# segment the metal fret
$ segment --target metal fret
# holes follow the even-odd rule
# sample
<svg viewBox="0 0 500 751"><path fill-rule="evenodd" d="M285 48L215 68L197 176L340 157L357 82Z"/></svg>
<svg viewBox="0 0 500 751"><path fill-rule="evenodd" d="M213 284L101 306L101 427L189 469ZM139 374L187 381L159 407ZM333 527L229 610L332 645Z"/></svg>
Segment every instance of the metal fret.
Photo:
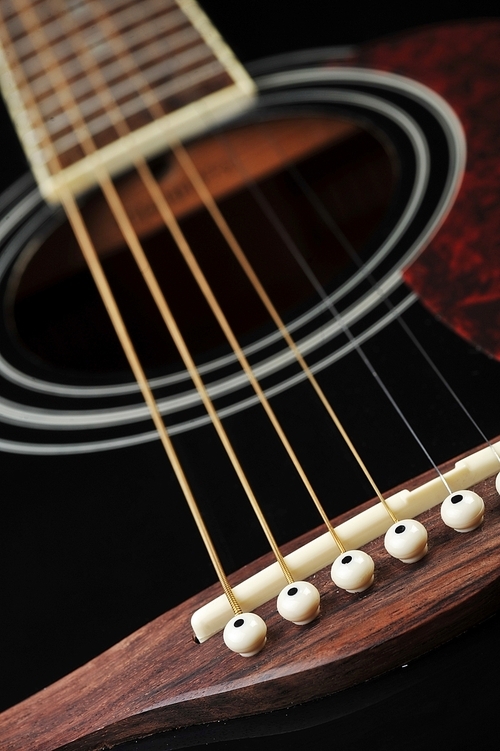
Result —
<svg viewBox="0 0 500 751"><path fill-rule="evenodd" d="M208 80L218 73L224 73L223 68L219 61L215 61L175 78L175 80L167 82L152 90L155 97L154 101L163 101L181 91L187 91L198 84ZM146 92L143 97L134 99L121 105L120 110L122 118L126 119L146 110L148 96ZM78 143L80 139L77 132L73 131L53 141L53 145L57 153L61 155ZM91 134L97 136L102 133L112 124L108 113L105 113L88 121L87 125ZM99 105L102 110L102 104Z"/></svg>
<svg viewBox="0 0 500 751"><path fill-rule="evenodd" d="M167 16L150 18L148 23L141 24L149 29L146 38L152 40L161 34L165 34L187 23L186 17L178 10L172 12ZM45 68L42 61L44 51L48 46L42 43L37 49L33 48L32 55L23 59L18 57L29 78L45 74ZM67 65L66 57L74 57L70 42L66 35L61 34L61 29L58 37L62 37L60 42L50 47L51 53L57 57L60 62L61 67ZM134 42L136 43L137 34L140 29L140 25L122 34L128 48L132 48ZM105 44L101 52L95 49L96 45L92 45L95 57L102 62L102 54L111 55L109 48L103 35L102 39ZM32 33L27 39L31 42L36 34ZM86 33L84 28L81 33ZM60 30L60 19L58 22Z"/></svg>
<svg viewBox="0 0 500 751"><path fill-rule="evenodd" d="M110 87L119 79L138 66L145 72L158 58L157 50L149 44L134 52L134 59L129 56L122 58L117 58L105 65L100 66L101 73ZM177 52L175 59L187 60L188 54L199 54L201 46L206 47L204 42L200 43L198 33L190 26L180 32L176 32L170 36L165 46L168 50L163 59L165 73L169 72L170 56L182 47L191 47L185 52ZM45 118L49 117L60 108L58 98L54 93L46 94L52 90L50 82L47 78L41 78L30 82L30 89L39 101L40 110ZM72 80L71 89L76 99L83 99L88 93L93 91L93 84L87 77ZM74 79L80 71L77 59L70 64L64 64L63 69L66 76ZM25 84L20 84L21 91ZM196 47L191 46L196 42Z"/></svg>
<svg viewBox="0 0 500 751"><path fill-rule="evenodd" d="M167 145L169 138L183 138L247 105L254 91L253 84L196 4L190 0L145 0L139 4L118 0L73 0L63 4L49 0L0 0L0 15L5 20L0 35L3 47L1 63L4 95L42 191L49 200L57 200L57 186L69 185L76 193L92 185L95 157L91 163L80 147L83 134L77 119L82 117L99 150L98 160L114 172L127 166L133 156L153 154ZM133 136L119 139L116 126L120 119L126 123ZM151 106L165 115L153 122ZM56 168L52 154L57 157L64 169ZM95 86L96 65L99 69L99 84Z"/></svg>
<svg viewBox="0 0 500 751"><path fill-rule="evenodd" d="M189 71L183 75L182 71L193 63L203 63L211 56L209 71L216 72L214 65L218 65L218 70L223 70L219 62L213 63L213 58L205 44L176 57L167 63L162 62L149 69L143 74L150 86L157 94L158 99L162 99L183 86L183 81L188 80L180 76L189 76ZM40 110L44 116L48 118L47 129L54 137L54 143L58 151L62 151L57 145L57 134L72 122L68 110L61 112L59 102L53 102L59 109L46 108L43 101L40 106ZM109 90L114 100L118 105L143 85L143 80L139 73L110 86ZM95 133L99 131L99 126L95 127L96 119L91 117L103 107L97 95L84 99L77 97L80 114L84 116L91 132ZM144 104L137 96L133 105L120 105L124 118L144 108ZM169 81L167 87L161 81L172 74L176 73L176 79L173 83ZM198 76L206 76L206 66L198 66ZM159 78L161 83L156 84Z"/></svg>

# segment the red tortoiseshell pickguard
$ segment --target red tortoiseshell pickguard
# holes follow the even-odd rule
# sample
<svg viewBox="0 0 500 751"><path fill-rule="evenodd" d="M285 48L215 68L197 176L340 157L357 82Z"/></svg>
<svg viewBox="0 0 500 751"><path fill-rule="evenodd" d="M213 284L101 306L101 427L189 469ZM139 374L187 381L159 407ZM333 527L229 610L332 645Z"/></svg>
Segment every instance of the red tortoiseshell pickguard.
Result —
<svg viewBox="0 0 500 751"><path fill-rule="evenodd" d="M405 280L417 293L426 306L459 334L496 358L500 358L500 23L495 20L441 27L430 27L408 37L385 40L366 47L356 59L356 64L381 70L387 70L416 79L441 95L455 110L464 128L467 144L467 165L462 187L450 214L430 244L404 274Z"/></svg>

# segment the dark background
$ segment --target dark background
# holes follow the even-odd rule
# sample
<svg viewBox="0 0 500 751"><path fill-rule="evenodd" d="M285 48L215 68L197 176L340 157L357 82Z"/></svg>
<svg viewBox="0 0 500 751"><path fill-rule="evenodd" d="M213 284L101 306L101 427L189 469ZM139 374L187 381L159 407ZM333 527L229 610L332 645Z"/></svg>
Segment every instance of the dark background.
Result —
<svg viewBox="0 0 500 751"><path fill-rule="evenodd" d="M312 742L317 749L339 746L346 750L363 746L370 749L398 747L403 749L438 748L445 744L450 749L469 748L473 742L487 743L498 694L496 688L484 684L496 674L499 664L497 631L499 624L497 617L436 653L428 656L406 669L372 684L367 691L364 686L348 694L339 705L327 700L297 711L294 716L280 713L266 725L269 732L290 730L319 723L316 727L277 738L289 748L301 748ZM419 3L401 4L395 8L379 3L360 5L322 0L303 2L280 0L254 0L250 3L240 3L233 0L204 0L200 3L241 60L246 63L258 58L299 49L360 43L401 30L432 23L498 14L487 3L476 3L464 10L456 3L423 8ZM2 107L0 114L2 141L0 185L5 188L24 168L24 160ZM258 730L250 723L230 724L221 731L244 740L228 740L227 745L238 749L257 748L264 741L244 739ZM205 743L213 736L208 729L193 731L192 742Z"/></svg>

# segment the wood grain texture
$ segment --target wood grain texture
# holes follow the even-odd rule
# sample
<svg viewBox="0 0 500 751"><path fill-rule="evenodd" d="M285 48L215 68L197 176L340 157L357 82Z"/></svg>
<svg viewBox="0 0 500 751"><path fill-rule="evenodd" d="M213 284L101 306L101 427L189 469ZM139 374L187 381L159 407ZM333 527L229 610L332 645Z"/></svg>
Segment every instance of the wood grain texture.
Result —
<svg viewBox="0 0 500 751"><path fill-rule="evenodd" d="M458 634L498 609L500 598L497 539L500 532L500 511L493 478L475 487L485 498L487 513L485 524L470 534L458 534L442 525L438 507L420 517L429 531L430 547L427 557L411 567L388 557L379 538L366 548L376 562L376 582L364 595L354 595L335 589L326 570L312 578L322 594L322 610L319 619L307 627L297 627L276 616L274 601L266 604L260 612L268 624L269 636L265 649L254 658L245 659L229 652L218 636L199 646L193 641L189 621L192 611L217 593L215 586L147 625L74 673L3 714L0 719L0 736L9 751L51 751L62 748L73 751L91 751L191 724L261 713L331 694L401 665ZM233 576L235 582L255 572L268 561L260 559ZM295 547L321 532L317 529L287 547ZM411 485L430 479L430 472Z"/></svg>

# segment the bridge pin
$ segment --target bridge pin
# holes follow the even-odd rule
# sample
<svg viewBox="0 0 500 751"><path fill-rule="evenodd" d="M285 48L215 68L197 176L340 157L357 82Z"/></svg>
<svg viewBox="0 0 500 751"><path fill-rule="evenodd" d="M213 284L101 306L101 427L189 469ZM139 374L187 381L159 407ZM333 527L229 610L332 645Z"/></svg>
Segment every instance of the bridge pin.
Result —
<svg viewBox="0 0 500 751"><path fill-rule="evenodd" d="M228 648L242 656L249 657L258 653L264 646L267 640L267 628L265 623L261 617L253 613L243 613L233 617L225 626L223 634L224 642Z"/></svg>
<svg viewBox="0 0 500 751"><path fill-rule="evenodd" d="M352 593L361 592L370 587L374 580L374 563L372 557L360 550L349 550L336 558L331 569L331 576L334 583L340 588Z"/></svg>
<svg viewBox="0 0 500 751"><path fill-rule="evenodd" d="M277 605L278 611L283 618L292 622L298 625L304 625L314 620L318 615L320 608L320 596L316 587L308 582L302 581L298 581L287 585L280 593L277 600Z"/></svg>
<svg viewBox="0 0 500 751"><path fill-rule="evenodd" d="M412 563L417 561L424 557L428 550L427 540L428 538L426 529L421 523L413 519L406 519L397 522L392 525L386 533L384 541L385 547L388 553L392 556L406 563Z"/></svg>
<svg viewBox="0 0 500 751"><path fill-rule="evenodd" d="M467 532L477 528L483 522L485 507L482 498L476 493L470 490L461 490L449 495L443 502L441 506L441 516L445 524L458 532Z"/></svg>

